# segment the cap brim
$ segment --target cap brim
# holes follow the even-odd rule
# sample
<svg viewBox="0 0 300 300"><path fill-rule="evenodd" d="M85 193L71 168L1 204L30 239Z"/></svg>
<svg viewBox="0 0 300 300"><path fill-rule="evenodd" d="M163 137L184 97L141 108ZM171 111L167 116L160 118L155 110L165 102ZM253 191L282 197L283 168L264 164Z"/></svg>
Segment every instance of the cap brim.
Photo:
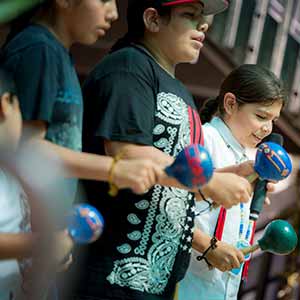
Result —
<svg viewBox="0 0 300 300"><path fill-rule="evenodd" d="M170 1L166 3L163 4L163 6L171 6L189 3L202 2L204 6L203 10L203 14L206 15L210 15L217 14L227 9L229 4L227 0L173 0L175 1Z"/></svg>
<svg viewBox="0 0 300 300"><path fill-rule="evenodd" d="M218 14L227 9L229 5L228 1L224 0L201 0L201 1L204 5L204 7L203 14L206 15Z"/></svg>

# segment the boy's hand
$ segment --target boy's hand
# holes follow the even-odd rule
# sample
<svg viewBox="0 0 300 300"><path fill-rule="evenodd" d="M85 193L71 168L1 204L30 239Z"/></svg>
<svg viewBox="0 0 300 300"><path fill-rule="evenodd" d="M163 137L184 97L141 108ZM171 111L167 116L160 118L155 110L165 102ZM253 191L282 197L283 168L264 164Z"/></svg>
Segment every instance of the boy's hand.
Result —
<svg viewBox="0 0 300 300"><path fill-rule="evenodd" d="M203 193L208 197L212 199L215 203L219 205L223 205L227 209L228 209L237 204L241 202L249 202L252 192L252 188L249 182L244 178L232 173L215 172L211 180L207 185L202 188Z"/></svg>
<svg viewBox="0 0 300 300"><path fill-rule="evenodd" d="M133 192L139 194L143 194L159 181L159 178L163 176L164 172L162 168L156 163L150 160L146 159L130 159L126 160L120 160L116 163L113 177L113 181L118 188L131 188Z"/></svg>

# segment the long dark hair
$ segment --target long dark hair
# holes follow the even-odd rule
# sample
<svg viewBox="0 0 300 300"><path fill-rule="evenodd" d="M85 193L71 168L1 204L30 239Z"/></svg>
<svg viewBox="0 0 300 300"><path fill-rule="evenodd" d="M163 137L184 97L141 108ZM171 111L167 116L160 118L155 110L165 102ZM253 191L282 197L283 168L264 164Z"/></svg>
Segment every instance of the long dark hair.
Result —
<svg viewBox="0 0 300 300"><path fill-rule="evenodd" d="M118 50L138 41L143 38L145 31L145 25L143 20L143 16L144 12L147 8L151 7L155 8L160 16L165 17L169 17L171 12L171 7L164 7L159 4L159 1L151 0L129 0L127 10L127 18L128 30L126 34L115 43L111 49L111 52Z"/></svg>
<svg viewBox="0 0 300 300"><path fill-rule="evenodd" d="M244 64L234 70L226 77L221 86L218 97L207 100L200 112L202 123L209 122L213 116L217 114L222 117L225 113L223 101L225 94L229 92L234 94L236 96L236 100L239 105L254 103L258 103L271 104L275 101L282 101L284 105L288 98L282 81L275 76L272 72L267 69L257 65L251 64Z"/></svg>

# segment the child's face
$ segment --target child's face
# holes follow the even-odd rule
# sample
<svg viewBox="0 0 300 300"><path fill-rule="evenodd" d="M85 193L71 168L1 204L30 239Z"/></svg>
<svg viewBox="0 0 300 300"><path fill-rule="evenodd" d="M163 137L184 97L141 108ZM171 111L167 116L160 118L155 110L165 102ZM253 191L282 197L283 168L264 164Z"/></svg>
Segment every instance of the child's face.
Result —
<svg viewBox="0 0 300 300"><path fill-rule="evenodd" d="M231 115L227 114L226 121L227 125L229 126L233 134L242 146L251 148L255 147L267 136L272 132L273 127L273 123L279 118L283 103L280 101L275 101L274 103L265 105L261 103L258 103L239 105L236 102L236 109L234 109Z"/></svg>
<svg viewBox="0 0 300 300"><path fill-rule="evenodd" d="M179 63L189 63L197 61L205 39L205 33L208 29L208 25L206 20L202 14L202 4L200 3L181 4L172 8L170 20L162 20L158 34L159 34L159 44L161 48L161 51L172 64L175 65Z"/></svg>
<svg viewBox="0 0 300 300"><path fill-rule="evenodd" d="M73 1L65 20L70 31L73 42L89 45L95 43L99 38L103 37L110 28L112 22L118 18L118 13L117 9L116 0L82 0L80 1Z"/></svg>
<svg viewBox="0 0 300 300"><path fill-rule="evenodd" d="M0 138L1 148L9 150L16 150L21 136L22 126L22 119L19 104L18 98L16 96L12 96L8 93L4 93L1 98L2 112L1 117L2 119L0 125L1 126L0 130L1 134Z"/></svg>

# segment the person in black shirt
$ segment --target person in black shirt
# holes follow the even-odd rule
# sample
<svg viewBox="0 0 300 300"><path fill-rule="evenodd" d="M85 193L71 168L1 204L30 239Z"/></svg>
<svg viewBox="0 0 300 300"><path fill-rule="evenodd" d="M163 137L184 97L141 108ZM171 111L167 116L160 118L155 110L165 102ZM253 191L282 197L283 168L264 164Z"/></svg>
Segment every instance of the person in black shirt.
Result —
<svg viewBox="0 0 300 300"><path fill-rule="evenodd" d="M202 16L219 12L227 7L227 1L165 0L131 0L129 4L127 17L128 21L128 32L125 38L117 43L110 54L101 61L87 78L83 88L84 101L83 146L84 151L115 156L121 153L129 157L149 158L164 167L170 164L184 147L193 143L203 144L203 138L200 119L191 95L184 86L175 76L175 68L178 63L197 61L208 26ZM106 221L106 226L102 238L90 246L87 252L81 256L81 270L77 271L78 283L73 283L73 299L106 299L146 300L173 299L176 283L184 277L189 261L193 237L195 192L184 189L173 180L166 176L160 178L159 183L142 195L136 195L128 190L121 191L114 199L107 194L108 185L86 180L84 184L88 200L100 209ZM246 179L230 173L216 173L211 182L203 188L203 193L228 207L242 201L248 201L252 190Z"/></svg>

